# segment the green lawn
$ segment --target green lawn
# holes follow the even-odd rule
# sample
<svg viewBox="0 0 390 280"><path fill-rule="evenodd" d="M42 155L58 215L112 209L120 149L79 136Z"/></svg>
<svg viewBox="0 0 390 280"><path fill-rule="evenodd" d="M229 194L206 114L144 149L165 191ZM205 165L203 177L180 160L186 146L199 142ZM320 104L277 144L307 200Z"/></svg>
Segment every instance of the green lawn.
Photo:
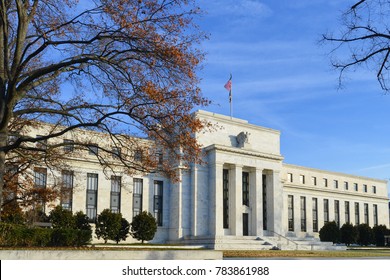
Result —
<svg viewBox="0 0 390 280"><path fill-rule="evenodd" d="M354 250L338 251L283 251L273 250L251 251L224 251L223 254L224 257L232 257L243 258L247 257L266 258L353 258L376 257L390 257L390 249L352 249Z"/></svg>

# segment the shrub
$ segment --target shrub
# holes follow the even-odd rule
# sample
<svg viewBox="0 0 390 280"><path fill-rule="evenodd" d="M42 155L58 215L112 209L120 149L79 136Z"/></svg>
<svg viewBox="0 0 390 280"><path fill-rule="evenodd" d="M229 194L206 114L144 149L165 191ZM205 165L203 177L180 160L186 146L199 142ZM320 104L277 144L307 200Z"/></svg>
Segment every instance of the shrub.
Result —
<svg viewBox="0 0 390 280"><path fill-rule="evenodd" d="M370 225L364 224L359 224L361 225L357 225L358 237L357 241L359 245L366 245L364 246L371 244L373 241L373 235L371 227L368 226Z"/></svg>
<svg viewBox="0 0 390 280"><path fill-rule="evenodd" d="M340 231L336 223L337 222L331 221L333 222L328 222L321 228L319 232L320 240L322 241L326 241L335 243L339 242L340 238Z"/></svg>
<svg viewBox="0 0 390 280"><path fill-rule="evenodd" d="M351 243L352 244L357 242L358 233L356 227L355 227L350 223L345 223L340 229L340 238L341 242L346 244L348 247Z"/></svg>
<svg viewBox="0 0 390 280"><path fill-rule="evenodd" d="M24 225L12 224L0 223L1 241L1 246L11 246L38 247L47 246L50 244L51 236L52 229L42 228L31 228Z"/></svg>
<svg viewBox="0 0 390 280"><path fill-rule="evenodd" d="M60 206L56 206L52 211L51 210L49 216L49 220L52 224L53 228L75 228L75 219L71 211L64 209Z"/></svg>
<svg viewBox="0 0 390 280"><path fill-rule="evenodd" d="M144 243L145 239L147 241L153 239L155 234L157 230L157 224L156 220L151 213L144 211L143 212L135 216L131 224L131 236Z"/></svg>
<svg viewBox="0 0 390 280"><path fill-rule="evenodd" d="M89 222L88 216L81 211L77 211L74 216L75 222L75 227L78 231L78 236L77 241L75 245L78 246L89 244L92 238L92 230L91 226Z"/></svg>
<svg viewBox="0 0 390 280"><path fill-rule="evenodd" d="M39 228L29 227L25 225L18 224L0 223L0 246L14 246L34 247L57 246L82 246L88 244L92 238L91 225L80 222L81 229L75 228L77 223L73 223L73 228L56 227L55 229L49 228ZM84 221L84 214L80 211L73 219L77 221L77 217L82 221ZM66 214L66 217L70 219L70 215ZM72 225L72 223L65 223L65 225ZM59 221L58 225L63 223Z"/></svg>
<svg viewBox="0 0 390 280"><path fill-rule="evenodd" d="M122 218L121 221L121 227L118 232L114 239L115 240L117 244L122 240L125 241L129 234L130 224L125 218Z"/></svg>
<svg viewBox="0 0 390 280"><path fill-rule="evenodd" d="M90 225L88 216L81 211L79 211L74 214L75 222L75 228L78 229L82 230L91 231L92 233L92 230L91 225Z"/></svg>
<svg viewBox="0 0 390 280"><path fill-rule="evenodd" d="M114 213L109 209L104 209L98 216L96 222L96 226L95 233L98 239L102 238L105 242L106 244L108 240L115 240L121 228L121 223L122 215L119 213Z"/></svg>
<svg viewBox="0 0 390 280"><path fill-rule="evenodd" d="M373 234L373 243L377 246L385 246L385 235L390 235L390 230L384 225L377 225L372 228Z"/></svg>

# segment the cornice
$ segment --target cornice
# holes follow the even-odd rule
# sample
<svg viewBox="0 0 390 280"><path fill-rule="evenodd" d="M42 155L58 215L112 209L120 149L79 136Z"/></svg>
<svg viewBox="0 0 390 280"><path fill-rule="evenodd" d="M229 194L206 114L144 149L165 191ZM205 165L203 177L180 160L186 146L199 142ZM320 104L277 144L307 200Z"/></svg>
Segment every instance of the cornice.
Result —
<svg viewBox="0 0 390 280"><path fill-rule="evenodd" d="M230 147L222 145L214 144L203 148L207 152L215 150L218 151L230 153L243 155L246 156L269 159L278 161L282 161L284 159L283 156L275 154L258 152L257 151L247 150L240 148Z"/></svg>
<svg viewBox="0 0 390 280"><path fill-rule="evenodd" d="M294 190L309 191L325 193L333 193L331 194L350 196L363 198L367 198L383 200L389 201L389 198L385 196L374 195L362 193L347 192L347 191L331 189L327 188L316 188L298 185L293 184L283 183L283 188Z"/></svg>

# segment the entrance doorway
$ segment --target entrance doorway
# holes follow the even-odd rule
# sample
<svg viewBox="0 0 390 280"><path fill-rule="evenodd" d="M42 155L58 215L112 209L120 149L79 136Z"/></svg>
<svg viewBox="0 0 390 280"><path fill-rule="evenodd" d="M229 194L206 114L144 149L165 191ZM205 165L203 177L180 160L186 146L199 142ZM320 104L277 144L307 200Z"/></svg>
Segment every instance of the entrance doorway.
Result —
<svg viewBox="0 0 390 280"><path fill-rule="evenodd" d="M243 236L248 236L249 234L249 230L248 223L249 225L248 213L243 213L243 214L242 218L243 216L242 222L243 220Z"/></svg>

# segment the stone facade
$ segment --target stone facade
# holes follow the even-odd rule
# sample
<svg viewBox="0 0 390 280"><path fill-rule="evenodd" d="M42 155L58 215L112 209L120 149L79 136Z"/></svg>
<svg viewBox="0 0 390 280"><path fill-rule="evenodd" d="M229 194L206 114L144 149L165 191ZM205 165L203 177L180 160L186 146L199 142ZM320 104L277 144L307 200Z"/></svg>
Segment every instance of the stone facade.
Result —
<svg viewBox="0 0 390 280"><path fill-rule="evenodd" d="M123 216L130 221L137 211L146 210L154 214L159 221L158 232L153 242L174 243L199 243L214 248L246 248L268 249L274 246L287 249L308 248L326 248L318 240L318 232L325 222L334 220L341 225L348 220L353 224L360 223L367 223L371 226L383 224L389 227L389 216L387 188L386 181L297 166L283 163L283 157L280 153L280 131L249 124L247 121L198 110L194 115L213 124L215 129L197 134L196 137L203 148L205 165L192 165L189 169L179 168L181 181L174 183L156 174L128 176L124 172L120 179L120 191L113 196L113 179L108 172L104 172L93 158L74 156L68 160L74 176L74 189L71 204L72 211L88 212L88 208L94 208L95 215L116 204L115 199L119 199L119 209ZM88 199L97 200L90 205ZM104 145L104 141L96 140L99 144ZM95 192L88 192L92 185ZM48 186L54 179L48 178ZM59 171L53 175L62 176Z"/></svg>

